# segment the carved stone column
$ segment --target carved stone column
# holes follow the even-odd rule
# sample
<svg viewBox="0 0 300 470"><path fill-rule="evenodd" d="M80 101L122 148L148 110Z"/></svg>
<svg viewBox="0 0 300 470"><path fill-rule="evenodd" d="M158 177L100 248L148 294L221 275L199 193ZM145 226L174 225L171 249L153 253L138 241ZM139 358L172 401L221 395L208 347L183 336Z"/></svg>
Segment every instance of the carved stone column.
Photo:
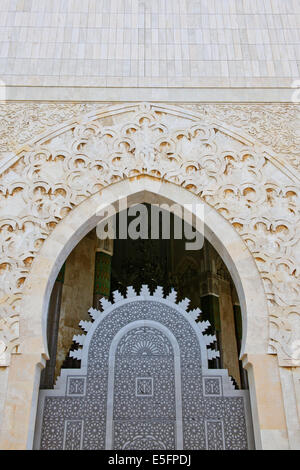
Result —
<svg viewBox="0 0 300 470"><path fill-rule="evenodd" d="M41 379L40 388L44 388L48 389L53 388L55 373L58 334L61 303L62 293L64 280L65 268L65 264L60 272L54 285L51 295L49 303L48 315L47 324L47 332L48 348L50 359L47 361L45 369L42 370L41 375Z"/></svg>
<svg viewBox="0 0 300 470"><path fill-rule="evenodd" d="M103 240L97 239L97 246L95 256L94 284L93 297L93 308L99 308L99 302L102 297L108 298L110 294L111 272L111 263L113 252L113 240L107 239Z"/></svg>
<svg viewBox="0 0 300 470"><path fill-rule="evenodd" d="M300 450L300 424L299 426L300 418L300 367L279 367L279 374L280 374L285 414L289 443L291 450Z"/></svg>
<svg viewBox="0 0 300 470"><path fill-rule="evenodd" d="M0 428L1 430L3 414L3 410L5 402L7 386L9 368L7 367L0 367Z"/></svg>
<svg viewBox="0 0 300 470"><path fill-rule="evenodd" d="M62 291L61 310L59 323L55 377L59 374L60 369L71 347L74 335L81 332L78 326L78 322L82 319L92 304L93 294L94 264L94 258L96 238L94 230L81 240L71 253L66 261L66 265L64 283Z"/></svg>
<svg viewBox="0 0 300 470"><path fill-rule="evenodd" d="M208 320L210 322L212 331L210 332L216 335L217 340L215 343L215 349L220 351L220 334L221 330L220 317L219 303L219 299L218 295L212 293L201 296L201 309L203 313L203 318ZM223 367L222 364L222 358L221 357L213 359L213 368L219 368Z"/></svg>
<svg viewBox="0 0 300 470"><path fill-rule="evenodd" d="M265 354L255 355L251 354L243 358L243 364L248 374L254 433L255 437L256 449L270 450L275 449L287 450L291 448L289 440L285 409L284 404L284 391L283 393L280 377L280 369L278 366L278 358L274 355Z"/></svg>
<svg viewBox="0 0 300 470"><path fill-rule="evenodd" d="M220 313L221 335L221 342L220 340L222 363L222 367L228 370L230 375L234 378L239 388L241 388L241 382L239 364L239 359L236 335L234 313L230 282L227 280L219 279L219 303Z"/></svg>
<svg viewBox="0 0 300 470"><path fill-rule="evenodd" d="M25 354L16 354L11 356L11 362L8 371L8 384L3 415L0 437L0 450L24 450L32 448L32 444L35 426L35 421L38 398L40 376L41 370L44 364L42 364L41 354L34 352L37 345L32 341L32 350Z"/></svg>

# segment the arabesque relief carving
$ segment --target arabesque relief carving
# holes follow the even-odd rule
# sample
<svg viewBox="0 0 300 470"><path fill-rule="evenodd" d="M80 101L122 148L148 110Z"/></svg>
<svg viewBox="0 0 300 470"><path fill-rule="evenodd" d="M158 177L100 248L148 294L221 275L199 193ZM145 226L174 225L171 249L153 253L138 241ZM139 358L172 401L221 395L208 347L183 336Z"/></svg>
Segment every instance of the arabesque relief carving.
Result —
<svg viewBox="0 0 300 470"><path fill-rule="evenodd" d="M66 112L66 121L36 138L32 129L32 139L10 159L0 160L3 171L0 177L0 299L1 304L0 337L0 353L10 351L10 320L18 315L23 286L33 261L41 246L57 224L78 204L107 185L135 175L148 174L177 184L196 194L228 219L244 240L255 259L264 284L269 306L270 330L270 352L278 353L281 365L300 365L300 350L299 259L299 181L295 167L299 148L296 133L292 144L287 143L292 136L287 123L286 130L288 137L281 140L274 123L269 125L269 132L274 134L275 148L279 146L286 152L291 148L285 162L263 144L270 142L268 136L262 137L264 125L260 128L257 119L251 122L252 104L243 116L246 132L237 133L237 127L225 126L234 114L234 105L223 105L224 123L219 125L212 105L207 105L207 118L203 118L203 108L183 109L173 105L136 104L96 107L88 114L83 114L79 105L69 105L62 113ZM276 110L279 105L275 105L274 117L269 109L269 117L276 122L283 118L280 112L276 118ZM255 140L251 136L255 128L260 129ZM256 105L258 112L263 113L264 105ZM11 335L17 330L14 325ZM70 117L72 106L74 114Z"/></svg>
<svg viewBox="0 0 300 470"><path fill-rule="evenodd" d="M226 125L233 126L246 132L262 144L269 146L273 151L282 156L281 158L300 172L300 134L299 130L300 122L300 113L298 104L278 104L217 104L189 105L186 107L196 110L206 122L216 119L225 123Z"/></svg>
<svg viewBox="0 0 300 470"><path fill-rule="evenodd" d="M300 126L300 113L298 104L279 103L273 104L236 104L232 103L220 104L190 104L184 105L185 109L194 110L198 115L198 119L207 124L211 124L215 120L244 131L261 143L268 146L277 154L281 155L283 159L296 169L300 171L300 134L298 130ZM92 102L86 103L48 103L32 102L28 103L14 102L0 104L0 152L11 152L51 127L72 119L79 119L84 114L108 107L110 103L101 104Z"/></svg>

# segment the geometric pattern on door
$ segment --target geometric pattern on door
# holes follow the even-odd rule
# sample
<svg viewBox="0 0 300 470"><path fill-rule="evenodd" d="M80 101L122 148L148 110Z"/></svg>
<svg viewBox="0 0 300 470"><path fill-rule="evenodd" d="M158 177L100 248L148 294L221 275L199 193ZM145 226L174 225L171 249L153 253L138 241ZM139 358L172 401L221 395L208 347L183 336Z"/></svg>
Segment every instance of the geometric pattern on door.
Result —
<svg viewBox="0 0 300 470"><path fill-rule="evenodd" d="M40 390L35 436L35 449L147 449L151 450L200 449L253 449L253 439L248 390L235 390L226 369L208 369L208 360L218 356L218 352L209 348L216 338L205 333L210 323L201 321L201 310L188 311L188 298L177 304L174 289L165 299L161 286L151 295L147 286L143 286L139 295L129 286L125 299L117 290L114 294L114 304L102 298L102 311L90 309L91 322L81 321L80 325L87 334L74 337L80 348L70 352L71 356L81 360L81 369L62 369L54 390Z"/></svg>

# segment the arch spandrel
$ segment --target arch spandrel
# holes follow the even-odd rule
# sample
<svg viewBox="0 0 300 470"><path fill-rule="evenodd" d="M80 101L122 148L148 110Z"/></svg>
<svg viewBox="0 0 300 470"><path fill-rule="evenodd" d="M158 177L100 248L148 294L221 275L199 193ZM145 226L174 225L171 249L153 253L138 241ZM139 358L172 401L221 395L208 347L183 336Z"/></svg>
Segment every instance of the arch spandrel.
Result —
<svg viewBox="0 0 300 470"><path fill-rule="evenodd" d="M296 251L299 197L295 174L263 146L247 135L217 124L202 122L196 112L173 106L146 104L118 105L85 115L74 121L59 126L31 141L4 168L0 182L0 196L6 200L1 209L1 240L2 248L1 275L3 317L1 338L3 351L15 350L9 339L12 334L6 318L20 313L20 301L33 261L56 226L78 205L113 183L140 175L149 175L185 188L190 192L196 194L228 220L246 243L254 258L263 281L269 306L270 332L270 352L279 354L282 365L298 365L299 353L294 318L299 315L299 290Z"/></svg>

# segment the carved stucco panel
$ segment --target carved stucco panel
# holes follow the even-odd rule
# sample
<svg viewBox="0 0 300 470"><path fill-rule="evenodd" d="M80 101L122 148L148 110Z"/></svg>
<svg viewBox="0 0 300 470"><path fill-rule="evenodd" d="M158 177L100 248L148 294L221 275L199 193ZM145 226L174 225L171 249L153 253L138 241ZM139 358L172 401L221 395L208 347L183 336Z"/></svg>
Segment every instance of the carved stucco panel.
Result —
<svg viewBox="0 0 300 470"><path fill-rule="evenodd" d="M277 158L251 138L216 123L213 110L207 105L208 113L191 111L173 106L132 104L107 107L83 115L84 105L74 105L73 113L79 117L54 128L27 143L5 166L0 181L0 299L1 312L0 339L2 350L11 349L6 331L9 317L16 317L24 283L33 260L45 240L59 221L78 204L107 185L135 175L148 174L180 185L195 193L228 219L244 240L255 259L263 280L269 304L270 322L270 351L278 353L284 365L300 364L299 339L300 335L299 314L299 265L297 245L299 240L299 179L290 165L283 166ZM254 126L259 126L250 104L249 110L242 115L242 121ZM232 116L234 105L223 105L223 115ZM72 106L68 105L63 111L70 117ZM49 111L53 121L55 115L53 107ZM276 133L276 129L270 125L269 131ZM247 121L247 116L253 119L253 123Z"/></svg>
<svg viewBox="0 0 300 470"><path fill-rule="evenodd" d="M298 104L279 103L273 104L236 104L230 103L222 104L184 104L185 109L196 111L201 121L205 123L212 123L215 119L237 129L241 129L261 143L270 147L278 154L282 154L285 160L299 170L300 166L300 135L299 131L300 123L300 113ZM0 152L11 152L51 127L75 118L80 118L85 113L99 110L99 103L47 103L31 102L27 103L17 102L8 102L0 105ZM109 103L101 104L101 109L108 107Z"/></svg>
<svg viewBox="0 0 300 470"><path fill-rule="evenodd" d="M269 146L277 154L281 154L284 160L300 172L300 134L299 130L300 124L300 112L298 104L277 104L215 104L193 105L186 105L187 108L196 110L205 120L212 120L215 118L229 125L243 130L263 144Z"/></svg>

